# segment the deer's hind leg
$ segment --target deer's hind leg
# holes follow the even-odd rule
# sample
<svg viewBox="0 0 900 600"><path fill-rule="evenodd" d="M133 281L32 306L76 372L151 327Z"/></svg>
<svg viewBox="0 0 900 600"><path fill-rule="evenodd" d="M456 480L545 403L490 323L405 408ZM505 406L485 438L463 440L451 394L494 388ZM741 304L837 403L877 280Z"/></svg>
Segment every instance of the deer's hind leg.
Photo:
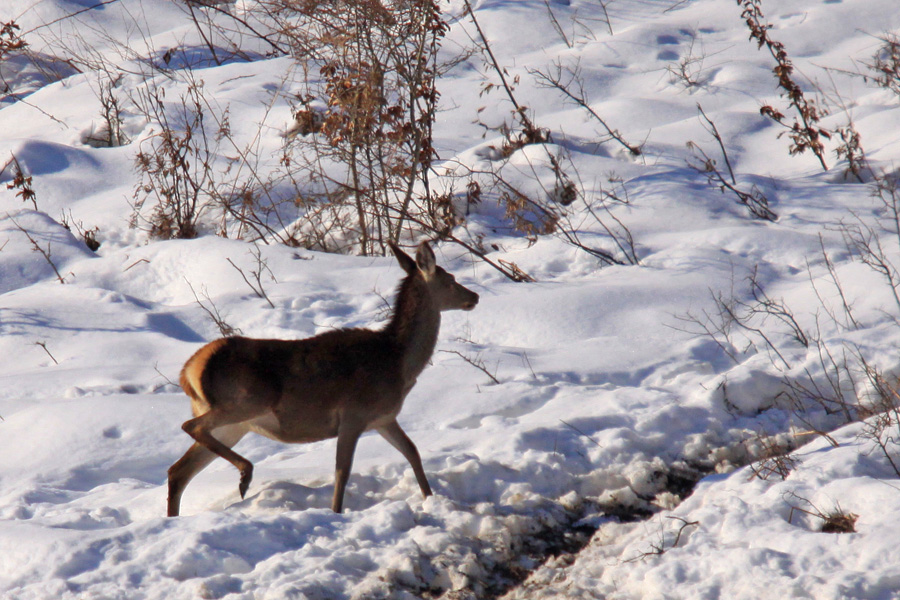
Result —
<svg viewBox="0 0 900 600"><path fill-rule="evenodd" d="M245 423L259 414L235 414L214 406L207 412L187 421L182 425L182 429L192 437L200 445L214 454L223 458L236 467L240 473L239 491L241 498L244 498L252 478L253 466L251 462L239 454L233 451L228 444L222 442L213 435L213 431L230 426L240 426L243 432L247 431Z"/></svg>
<svg viewBox="0 0 900 600"><path fill-rule="evenodd" d="M196 441L187 452L175 463L168 469L168 487L167 516L179 516L181 498L185 488L193 478L216 458L218 455ZM218 440L229 448L235 445L246 433L246 428L238 426L229 426L218 429L215 433Z"/></svg>

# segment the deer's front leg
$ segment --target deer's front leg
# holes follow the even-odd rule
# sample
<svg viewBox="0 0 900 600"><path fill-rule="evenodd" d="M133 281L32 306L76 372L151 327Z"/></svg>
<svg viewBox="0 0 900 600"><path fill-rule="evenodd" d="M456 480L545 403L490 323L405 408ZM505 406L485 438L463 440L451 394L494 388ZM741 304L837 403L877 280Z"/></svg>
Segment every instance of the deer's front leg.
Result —
<svg viewBox="0 0 900 600"><path fill-rule="evenodd" d="M334 512L341 514L345 489L352 467L353 458L358 440L365 428L355 424L342 421L338 431L336 461L335 480L332 507Z"/></svg>
<svg viewBox="0 0 900 600"><path fill-rule="evenodd" d="M415 445L405 433L395 419L394 421L376 430L398 450L408 461L411 465L420 488L424 497L432 496L432 492L423 468L420 456Z"/></svg>

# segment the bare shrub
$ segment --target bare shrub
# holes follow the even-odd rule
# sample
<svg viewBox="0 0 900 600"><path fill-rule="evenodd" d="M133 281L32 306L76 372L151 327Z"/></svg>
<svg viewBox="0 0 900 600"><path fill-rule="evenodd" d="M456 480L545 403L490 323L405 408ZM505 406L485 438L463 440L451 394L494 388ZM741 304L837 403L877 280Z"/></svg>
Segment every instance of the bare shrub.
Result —
<svg viewBox="0 0 900 600"><path fill-rule="evenodd" d="M843 509L837 504L830 510L824 511L819 508L809 500L791 492L786 497L793 501L798 501L810 508L803 508L790 502L788 503L791 508L788 519L789 524L791 522L795 511L803 513L811 516L822 521L821 527L820 531L824 533L852 533L856 531L855 526L858 516Z"/></svg>
<svg viewBox="0 0 900 600"><path fill-rule="evenodd" d="M72 232L80 238L90 250L96 252L102 244L98 239L99 227L95 226L91 228L86 227L81 221L75 221L70 210L67 215L64 210L59 222L66 230Z"/></svg>
<svg viewBox="0 0 900 600"><path fill-rule="evenodd" d="M748 290L741 295L731 292L712 292L714 309L677 317L688 324L688 332L709 337L736 363L740 363L748 352L764 351L768 353L773 368L782 373L782 389L774 400L808 429L795 435L815 434L837 447L837 442L828 432L850 422L863 421L859 437L870 444L900 477L900 380L872 362L866 349L854 343L851 338L826 339L824 331L853 332L863 327L855 314L832 261L820 239L824 268L833 287L827 301L809 266L812 287L827 318L823 325L818 311L812 318L812 325L803 325L783 300L770 297L753 271L748 278ZM882 313L896 325L900 325L900 277L893 248L900 240L900 187L896 174L879 176L871 188L878 201L876 216L872 222L856 214L838 226L850 258L867 266L881 278L894 303L894 309ZM773 449L776 458L764 461L753 469L757 476L783 475L792 466ZM798 346L806 349L805 366L795 365Z"/></svg>
<svg viewBox="0 0 900 600"><path fill-rule="evenodd" d="M666 69L670 76L671 81L681 86L688 91L692 91L704 86L708 82L708 77L704 75L704 64L707 58L706 54L702 48L702 43L699 53L695 49L698 39L695 34L691 34L691 41L686 53L681 56L677 62L673 62L667 65Z"/></svg>
<svg viewBox="0 0 900 600"><path fill-rule="evenodd" d="M261 250L257 245L253 245L250 253L256 261L256 268L250 270L250 277L238 266L229 258L225 259L237 270L245 282L251 289L257 297L265 300L271 308L276 308L268 295L263 284L262 279L264 273L268 273L270 279L277 283L274 275L269 267L267 262L262 256Z"/></svg>
<svg viewBox="0 0 900 600"><path fill-rule="evenodd" d="M131 141L122 130L123 118L122 120L123 107L119 96L116 91L123 77L122 73L113 74L108 71L101 71L96 92L101 107L100 116L102 120L99 127L91 130L83 139L86 144L95 147L117 147L125 145Z"/></svg>
<svg viewBox="0 0 900 600"><path fill-rule="evenodd" d="M35 210L38 210L36 199L36 193L33 187L32 180L32 176L27 175L25 171L15 155L12 155L10 159L0 171L1 175L10 170L13 179L7 184L7 189L11 190L16 189L16 197L21 198L23 202L31 202Z"/></svg>
<svg viewBox="0 0 900 600"><path fill-rule="evenodd" d="M781 480L785 480L796 467L799 461L790 454L794 448L794 444L786 443L772 436L758 435L755 441L759 448L756 453L756 462L751 462L749 467L754 477L764 480L768 480L773 477L777 477Z"/></svg>
<svg viewBox="0 0 900 600"><path fill-rule="evenodd" d="M774 335L785 335L805 348L809 346L809 337L794 315L781 299L773 299L765 291L758 277L758 272L755 267L746 277L747 291L742 295L736 294L733 283L730 293L710 290L710 295L715 307L715 311L704 311L699 315L688 313L676 317L681 321L700 328L686 331L711 337L732 360L739 364L739 355L761 350L769 353L773 363L782 371L790 370L792 366ZM780 331L773 331L770 325L772 321L782 326Z"/></svg>
<svg viewBox="0 0 900 600"><path fill-rule="evenodd" d="M768 199L757 186L753 185L749 191L741 190L737 185L737 181L722 138L714 122L707 115L698 103L698 108L704 127L717 142L729 175L728 179L720 172L716 160L712 158L697 144L693 142L688 142L687 146L695 156L695 160L688 160L688 166L705 176L709 184L718 187L723 193L727 191L732 193L740 204L746 207L751 216L768 221L777 221L778 215L769 208Z"/></svg>
<svg viewBox="0 0 900 600"><path fill-rule="evenodd" d="M875 223L871 223L854 214L852 219L841 221L839 228L847 248L852 256L880 275L890 290L899 316L900 314L900 272L886 245L885 237L893 238L889 243L900 243L900 177L896 174L888 174L877 178L873 185L873 195L881 205L878 216Z"/></svg>
<svg viewBox="0 0 900 600"><path fill-rule="evenodd" d="M689 521L681 517L672 515L668 515L666 518L676 523L677 527L674 532L674 537L670 541L667 539L661 523L660 525L659 538L659 543L652 543L649 550L642 552L635 556L624 561L627 562L633 562L646 559L650 557L661 556L670 549L678 547L682 536L687 528L692 527L697 527L700 525L699 521Z"/></svg>
<svg viewBox="0 0 900 600"><path fill-rule="evenodd" d="M503 159L530 145L544 146L554 182L541 195L518 189L498 171L483 178L462 174L465 195L456 192L458 181L434 190L432 130L438 98L436 79L466 54L441 63L437 55L447 28L436 1L400 0L391 3L305 0L265 0L251 4L235 19L226 7L213 2L186 6L186 10L217 61L214 40L248 31L272 46L272 53L289 53L295 61L296 73L284 81L292 90L294 118L284 135L285 145L277 167L231 136L226 116L211 109L189 70L185 76L164 69L166 78L188 79L189 87L180 103L168 103L151 84L136 104L160 129L142 145L136 162L143 179L135 192L135 221L157 237L191 237L197 235L203 216L214 206L221 210L220 234L267 243L274 242L330 252L384 253L387 243L425 236L457 243L514 281L527 281L532 278L513 263L489 259L482 240L465 229L467 212L484 194L504 207L510 229L531 239L551 233L611 264L638 264L633 238L604 201L586 198L576 173L563 164L567 159L550 150L551 132L535 125L513 93L515 82L507 80L470 7L466 11L481 36L481 47L512 104L516 125L504 129ZM571 212L561 209L584 199L589 215L612 240L619 251L608 251L585 242ZM214 161L228 161L228 167L214 171ZM218 150L221 142L232 145L226 154Z"/></svg>
<svg viewBox="0 0 900 600"><path fill-rule="evenodd" d="M769 37L770 24L765 22L765 18L761 8L761 0L738 0L738 4L742 9L742 15L749 30L751 39L755 39L760 49L765 47L777 63L773 70L782 91L782 96L788 100L788 104L796 113L794 120L789 122L784 114L770 105L764 105L759 111L786 128L791 144L789 151L791 155L803 154L808 149L815 155L824 170L829 170L824 158L825 150L822 139L830 139L832 133L817 124L828 112L818 107L815 101L807 98L800 87L793 79L794 68L783 43Z"/></svg>
<svg viewBox="0 0 900 600"><path fill-rule="evenodd" d="M894 34L888 34L879 38L882 44L875 53L871 63L867 65L874 74L871 78L877 85L890 91L900 98L900 37Z"/></svg>
<svg viewBox="0 0 900 600"><path fill-rule="evenodd" d="M196 304L206 313L209 318L216 326L222 337L228 337L238 336L243 333L239 328L231 326L224 318L204 287L202 288L202 294L209 306L203 302L191 283L186 278L185 280L195 299Z"/></svg>
<svg viewBox="0 0 900 600"><path fill-rule="evenodd" d="M441 229L428 175L434 158L432 128L438 97L435 81L442 67L437 61L437 52L447 28L437 2L401 0L388 7L375 2L313 2L297 0L268 0L260 4L275 21L281 43L287 46L305 74L296 95L295 123L291 135L283 163L291 169L290 178L299 184L296 203L304 216L296 228L301 245L342 252L354 249L363 255L384 253L388 241L397 241L404 232L411 236L423 233L422 224Z"/></svg>
<svg viewBox="0 0 900 600"><path fill-rule="evenodd" d="M716 309L698 314L690 313L676 317L688 325L689 332L710 337L738 365L748 353L765 352L775 370L781 373L781 389L771 401L790 411L794 418L808 429L806 433L819 435L834 443L828 434L832 429L858 419L859 392L856 369L861 357L845 344L828 342L822 334L818 318L814 317L814 327L804 326L783 299L773 298L765 291L754 268L747 277L747 290L739 295L733 288L730 293L710 292ZM801 348L806 350L805 360L812 366L797 366L795 357Z"/></svg>
<svg viewBox="0 0 900 600"><path fill-rule="evenodd" d="M526 156L526 161L531 171L531 181L540 185L542 195L529 194L504 173L504 163L494 164L489 171L468 170L468 176L480 177L485 193L493 193L506 212L506 217L514 230L535 241L538 235L553 235L599 259L605 264L640 264L632 233L611 210L607 199L611 198L601 190L599 197L586 194L577 172L567 154L561 147L553 144L553 137L548 129L538 126L530 116L528 107L518 101L514 90L519 79L509 77L509 73L500 65L468 0L465 12L475 27L488 66L498 78L499 86L489 81L483 86L482 95L501 88L512 107L512 114L517 123L514 127L505 123L492 127L479 122L487 130L498 130L503 136L503 142L498 150L498 159L504 161L525 147L533 145L543 149L546 165L537 163ZM534 70L528 71L541 85L559 90L569 99L585 110L602 125L608 137L626 148L633 157L641 155L640 147L628 144L619 132L610 128L588 105L578 70L567 70L558 62L550 73ZM581 234L590 220L607 236L617 250L608 250L586 242ZM586 217L575 224L577 212L568 208L579 200L583 201L582 212ZM542 175L548 168L553 177L553 186L542 184Z"/></svg>
<svg viewBox="0 0 900 600"><path fill-rule="evenodd" d="M486 365L480 352L473 355L454 350L438 350L441 352L452 354L457 356L473 367L479 370L487 376L492 384L496 384L500 383L495 374L496 370L496 365L493 370L493 371Z"/></svg>
<svg viewBox="0 0 900 600"><path fill-rule="evenodd" d="M32 250L40 254L51 268L60 284L66 284L65 277L72 274L62 275L58 269L52 258L52 254L50 242L48 240L46 247L42 246L28 230L23 227L14 219L10 216L8 217L13 224L21 233L25 235L32 247Z"/></svg>
<svg viewBox="0 0 900 600"><path fill-rule="evenodd" d="M623 147L632 156L637 157L642 155L642 150L640 145L628 142L618 130L610 126L603 117L592 108L586 94L579 64L573 67L565 66L558 60L548 71L533 70L529 71L536 79L539 85L559 91L564 97L586 112L589 116L603 128L604 138L601 138L601 143L609 140L614 141Z"/></svg>
<svg viewBox="0 0 900 600"><path fill-rule="evenodd" d="M216 154L214 133L206 129L210 119L204 120L206 105L202 97L202 85L192 81L177 103L166 103L164 88L149 84L140 91L137 103L148 117L158 124L160 129L141 143L141 148L135 159L135 166L140 178L134 193L134 211L131 225L147 229L152 237L160 239L193 238L199 234L200 218L213 204L216 197L213 163Z"/></svg>
<svg viewBox="0 0 900 600"><path fill-rule="evenodd" d="M0 60L12 53L23 50L27 47L27 43L19 34L20 26L13 20L4 23L0 23Z"/></svg>
<svg viewBox="0 0 900 600"><path fill-rule="evenodd" d="M899 383L896 377L888 377L875 366L863 360L862 365L869 384L860 415L864 418L864 426L859 437L874 444L896 474L900 478L900 459L897 455L900 448L900 398Z"/></svg>
<svg viewBox="0 0 900 600"><path fill-rule="evenodd" d="M863 174L867 172L872 175L872 170L868 163L865 152L861 143L861 137L853 122L849 121L847 125L839 128L836 131L840 138L840 142L835 149L835 153L839 159L846 159L847 166L844 172L844 178L848 180L851 176L861 183L865 181Z"/></svg>

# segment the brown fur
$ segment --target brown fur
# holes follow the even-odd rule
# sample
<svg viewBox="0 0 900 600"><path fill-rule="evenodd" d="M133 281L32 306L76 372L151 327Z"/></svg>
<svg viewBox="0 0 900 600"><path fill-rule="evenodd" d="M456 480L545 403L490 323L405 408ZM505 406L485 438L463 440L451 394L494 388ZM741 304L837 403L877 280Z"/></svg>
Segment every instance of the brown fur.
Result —
<svg viewBox="0 0 900 600"><path fill-rule="evenodd" d="M434 264L434 255L424 243L414 260L392 245L393 252L408 275L401 284L393 317L384 330L346 329L332 331L302 340L253 339L241 337L221 338L202 347L186 363L181 374L181 384L191 400L194 417L183 424L183 429L197 442L169 470L168 515L178 515L182 491L192 478L218 455L230 461L241 473L239 490L243 498L252 477L252 464L231 449L249 430L288 443L312 442L333 437L338 438L333 509L339 513L357 439L365 431L375 429L409 460L424 496L431 492L416 448L395 421L405 398L430 358L436 344L441 310L474 308L479 296L454 281L453 276Z"/></svg>
<svg viewBox="0 0 900 600"><path fill-rule="evenodd" d="M209 404L204 395L200 383L202 375L211 356L219 350L226 342L228 338L223 338L214 341L202 347L186 362L180 374L180 383L182 388L191 399L192 411L195 417L209 410Z"/></svg>

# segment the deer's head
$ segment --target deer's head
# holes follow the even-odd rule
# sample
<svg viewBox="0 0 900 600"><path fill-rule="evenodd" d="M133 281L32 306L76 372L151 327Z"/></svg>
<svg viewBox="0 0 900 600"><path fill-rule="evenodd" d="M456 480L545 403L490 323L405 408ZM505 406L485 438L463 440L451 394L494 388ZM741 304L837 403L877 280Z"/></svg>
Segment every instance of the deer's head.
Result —
<svg viewBox="0 0 900 600"><path fill-rule="evenodd" d="M435 256L427 242L422 242L417 249L415 260L391 242L390 246L400 265L409 276L421 277L427 286L436 306L441 311L461 309L468 311L473 309L479 301L479 295L456 282L455 277L444 269L436 264Z"/></svg>

